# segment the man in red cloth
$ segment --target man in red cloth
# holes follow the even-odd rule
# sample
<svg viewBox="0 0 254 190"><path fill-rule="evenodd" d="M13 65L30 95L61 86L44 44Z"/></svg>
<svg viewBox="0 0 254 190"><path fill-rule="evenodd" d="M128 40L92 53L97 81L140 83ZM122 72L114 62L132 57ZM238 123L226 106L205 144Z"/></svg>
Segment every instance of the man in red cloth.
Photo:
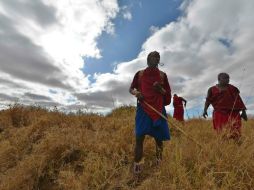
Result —
<svg viewBox="0 0 254 190"><path fill-rule="evenodd" d="M173 99L173 105L174 109L173 118L174 118L179 121L184 121L184 107L186 107L186 105L187 101L183 98L176 95L178 94L174 94ZM184 102L184 106L183 108L183 104Z"/></svg>
<svg viewBox="0 0 254 190"><path fill-rule="evenodd" d="M146 135L150 135L155 139L156 145L156 159L158 165L162 158L163 142L161 141L170 140L169 130L167 121L164 119L157 113L149 107L146 103L150 104L155 109L166 117L167 117L166 113L165 106L170 104L171 100L171 91L166 74L158 69L158 65L160 60L160 54L155 51L150 53L147 58L147 63L148 67L146 69L138 71L135 75L129 90L131 94L137 97L137 106L135 122L135 129L136 141L134 157L134 173L140 173L141 170L140 163L143 153L143 143Z"/></svg>
<svg viewBox="0 0 254 190"><path fill-rule="evenodd" d="M246 108L240 96L240 92L237 87L233 86L234 85L229 84L229 75L226 73L220 73L218 76L218 84L209 88L208 91L206 100L204 108L203 116L205 119L208 115L207 110L211 103L214 109L213 114L213 125L214 129L218 132L224 128L229 129L229 135L228 137L233 139L238 140L241 134L241 118L243 118L246 122L247 120ZM241 116L240 114L241 111Z"/></svg>

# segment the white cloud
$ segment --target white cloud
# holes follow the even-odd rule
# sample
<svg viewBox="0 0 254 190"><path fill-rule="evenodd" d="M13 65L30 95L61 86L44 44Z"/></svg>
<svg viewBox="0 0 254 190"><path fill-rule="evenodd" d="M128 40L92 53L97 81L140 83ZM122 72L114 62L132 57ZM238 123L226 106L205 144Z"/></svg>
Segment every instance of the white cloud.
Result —
<svg viewBox="0 0 254 190"><path fill-rule="evenodd" d="M131 20L132 18L132 17L131 13L127 11L128 12L123 13L123 18L127 20Z"/></svg>
<svg viewBox="0 0 254 190"><path fill-rule="evenodd" d="M210 1L197 0L191 1L187 0L181 8L186 13L175 22L170 23L150 36L143 45L138 57L132 61L118 64L113 74L102 74L97 76L97 81L94 85L94 91L87 90L93 93L98 93L97 89L111 87L102 93L109 94L115 91L114 97L120 102L126 101L133 104L136 100L128 94L127 91L135 72L146 66L146 57L149 52L156 50L160 52L161 56L161 60L165 65L161 69L167 73L172 89L172 93L177 93L185 97L189 102L189 108L198 108L202 109L207 91L209 87L217 82L217 74L221 72L228 72L231 77L231 83L239 87L243 98L250 96L254 97L253 90L250 95L250 88L253 84L254 77L252 73L254 72L254 66L252 62L254 59L254 47L250 45L254 38L254 29L252 26L254 22L253 10L254 6L254 2L246 0L241 1L235 0L228 0L222 1L218 0ZM250 101L247 106L251 109L254 102ZM116 84L120 84L112 87L112 81ZM125 85L125 94L121 94ZM228 44L223 43L223 40L229 42ZM245 73L242 72L243 68L245 68Z"/></svg>
<svg viewBox="0 0 254 190"><path fill-rule="evenodd" d="M132 15L130 9L131 8L127 6L123 6L122 8L121 6L121 10L123 18L127 20L132 20Z"/></svg>
<svg viewBox="0 0 254 190"><path fill-rule="evenodd" d="M93 1L87 0L59 0L51 1L47 0L29 1L4 0L0 2L0 57L1 61L0 66L1 79L6 81L2 85L2 89L6 89L5 94L13 94L16 90L18 84L22 88L16 96L20 97L27 92L31 92L36 95L44 95L51 98L54 101L64 105L68 103L68 98L72 96L71 94L82 90L89 87L89 83L88 76L85 76L81 70L84 64L82 57L87 56L97 58L101 57L100 52L97 46L97 38L101 35L103 31L114 34L114 25L111 20L115 17L119 10L118 5L116 0L97 0ZM57 93L53 94L49 92L49 88L55 89Z"/></svg>
<svg viewBox="0 0 254 190"><path fill-rule="evenodd" d="M149 29L151 34L153 34L159 30L159 27L153 26L152 25Z"/></svg>

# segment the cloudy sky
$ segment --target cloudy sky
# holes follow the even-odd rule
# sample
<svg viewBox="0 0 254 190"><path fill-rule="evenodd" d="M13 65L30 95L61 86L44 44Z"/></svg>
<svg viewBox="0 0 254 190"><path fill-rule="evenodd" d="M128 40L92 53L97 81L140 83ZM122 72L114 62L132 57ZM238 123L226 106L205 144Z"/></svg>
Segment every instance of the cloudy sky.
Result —
<svg viewBox="0 0 254 190"><path fill-rule="evenodd" d="M104 113L117 106L129 104L135 105L135 99L127 92L134 75L138 70L146 67L146 56L151 51L158 50L161 55L161 61L165 65L159 68L167 73L173 93L177 93L188 100L188 113L190 117L201 114L207 90L212 85L216 84L218 72L229 72L231 79L231 83L238 87L250 113L254 113L254 62L254 47L251 43L254 39L254 1L248 0L157 0L92 0L0 0L0 109L6 108L10 103L18 102L28 105L39 105L51 108L55 106L63 110L69 110L82 109ZM172 107L168 106L167 110L172 111Z"/></svg>

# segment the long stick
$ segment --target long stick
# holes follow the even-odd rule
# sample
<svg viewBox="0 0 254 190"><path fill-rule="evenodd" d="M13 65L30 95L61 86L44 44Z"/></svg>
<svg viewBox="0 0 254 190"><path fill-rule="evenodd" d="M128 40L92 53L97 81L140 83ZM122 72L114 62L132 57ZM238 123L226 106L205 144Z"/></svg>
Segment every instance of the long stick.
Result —
<svg viewBox="0 0 254 190"><path fill-rule="evenodd" d="M228 120L229 122L229 118L230 119L235 106L238 96L240 97L239 94L240 92L236 95L233 105L233 106L230 113ZM240 83L239 90L240 91L242 85L243 78L245 70L245 68L243 68L242 72L243 70Z"/></svg>
<svg viewBox="0 0 254 190"><path fill-rule="evenodd" d="M145 101L143 100L144 103L150 108L158 114L167 121L168 121L168 123L174 127L187 137L189 139L196 143L196 144L200 146L201 149L202 147L203 146L199 143L193 138L186 133L180 128L178 127L168 120L168 118L155 109L155 108Z"/></svg>

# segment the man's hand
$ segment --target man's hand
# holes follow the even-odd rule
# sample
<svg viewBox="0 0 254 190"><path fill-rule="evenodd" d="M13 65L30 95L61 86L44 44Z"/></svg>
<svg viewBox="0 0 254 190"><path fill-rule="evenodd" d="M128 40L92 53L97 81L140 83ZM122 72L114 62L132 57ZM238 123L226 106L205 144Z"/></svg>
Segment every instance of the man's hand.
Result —
<svg viewBox="0 0 254 190"><path fill-rule="evenodd" d="M204 110L203 115L204 118L206 119L208 116L207 112L208 111Z"/></svg>
<svg viewBox="0 0 254 190"><path fill-rule="evenodd" d="M137 91L139 92L134 96L136 96L138 100L142 101L144 97L143 96L141 93L142 92Z"/></svg>
<svg viewBox="0 0 254 190"><path fill-rule="evenodd" d="M153 83L153 88L158 92L162 94L165 94L167 92L165 90L160 83L156 81L156 82Z"/></svg>
<svg viewBox="0 0 254 190"><path fill-rule="evenodd" d="M137 89L133 89L135 90L132 90L132 94L136 97L137 97L137 99L141 101L141 99L142 101L144 97L143 96L141 93L141 91L140 93Z"/></svg>
<svg viewBox="0 0 254 190"><path fill-rule="evenodd" d="M242 110L241 117L242 118L246 121L248 120L248 118L245 110Z"/></svg>

